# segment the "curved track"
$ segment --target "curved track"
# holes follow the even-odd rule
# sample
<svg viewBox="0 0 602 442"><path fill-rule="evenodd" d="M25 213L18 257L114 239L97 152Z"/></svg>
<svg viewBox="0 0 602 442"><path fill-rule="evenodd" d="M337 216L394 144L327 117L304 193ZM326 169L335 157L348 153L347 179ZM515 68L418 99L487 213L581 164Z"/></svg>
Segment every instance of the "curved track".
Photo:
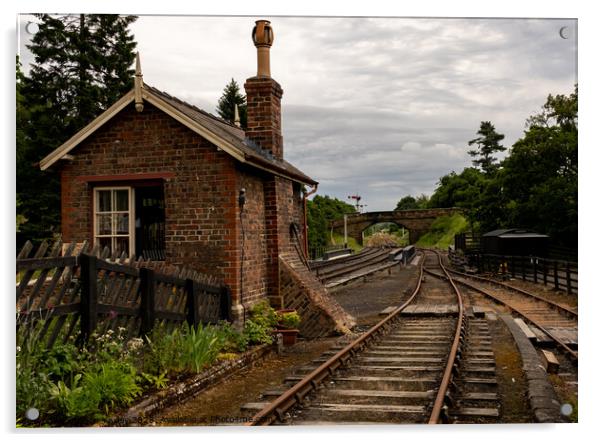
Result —
<svg viewBox="0 0 602 442"><path fill-rule="evenodd" d="M541 296L505 283L491 279L462 273L446 268L446 275L438 274L439 277L448 277L453 274L453 278L457 283L483 295L499 304L503 305L536 327L549 337L573 362L578 363L578 352L567 345L566 339L560 336L567 330L577 330L578 320L577 310L565 305L546 299Z"/></svg>
<svg viewBox="0 0 602 442"><path fill-rule="evenodd" d="M439 423L444 418L445 400L459 360L459 350L466 334L466 318L461 294L449 276L449 283L443 283L436 278L430 278L425 289L424 266L435 266L444 274L448 274L439 257L431 253L426 253L421 265L417 284L410 298L386 317L356 339L323 360L320 365L299 379L291 378L297 382L256 413L246 425L267 425L285 422L291 424L343 423L347 421L354 423ZM420 305L424 311L435 308L440 314L419 314ZM409 306L413 306L413 313L404 312Z"/></svg>

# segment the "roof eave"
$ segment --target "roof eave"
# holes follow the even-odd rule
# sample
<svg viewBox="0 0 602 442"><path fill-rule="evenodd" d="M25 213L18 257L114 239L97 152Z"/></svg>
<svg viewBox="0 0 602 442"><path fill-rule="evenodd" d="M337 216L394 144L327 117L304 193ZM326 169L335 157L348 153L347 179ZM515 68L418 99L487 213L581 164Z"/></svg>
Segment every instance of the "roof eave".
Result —
<svg viewBox="0 0 602 442"><path fill-rule="evenodd" d="M281 168L266 160L265 161L257 157L252 157L245 154L246 163L259 168L265 170L282 177L290 179L297 182L301 184L305 184L314 186L319 184L318 182L306 176L297 174L288 170Z"/></svg>

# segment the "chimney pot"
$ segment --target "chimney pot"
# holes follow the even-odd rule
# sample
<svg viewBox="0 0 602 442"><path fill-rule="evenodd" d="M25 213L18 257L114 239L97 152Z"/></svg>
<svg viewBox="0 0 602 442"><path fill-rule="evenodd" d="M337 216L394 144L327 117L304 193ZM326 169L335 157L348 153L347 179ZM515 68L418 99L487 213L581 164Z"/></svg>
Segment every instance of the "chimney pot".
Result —
<svg viewBox="0 0 602 442"><path fill-rule="evenodd" d="M274 39L274 36L270 21L266 20L257 20L252 32L252 39L257 49L257 77L271 77L270 68L270 58L269 51Z"/></svg>

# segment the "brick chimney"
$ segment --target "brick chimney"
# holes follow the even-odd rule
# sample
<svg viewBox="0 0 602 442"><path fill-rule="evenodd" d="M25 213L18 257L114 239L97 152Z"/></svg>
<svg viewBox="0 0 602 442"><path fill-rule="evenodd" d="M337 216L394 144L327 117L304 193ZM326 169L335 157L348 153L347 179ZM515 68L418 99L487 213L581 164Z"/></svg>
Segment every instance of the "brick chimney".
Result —
<svg viewBox="0 0 602 442"><path fill-rule="evenodd" d="M268 20L257 20L252 33L252 38L257 50L257 75L248 79L244 85L247 96L247 123L246 136L255 142L262 148L270 152L278 159L283 159L283 141L281 129L281 100L283 91L280 85L271 78L269 52L275 36Z"/></svg>

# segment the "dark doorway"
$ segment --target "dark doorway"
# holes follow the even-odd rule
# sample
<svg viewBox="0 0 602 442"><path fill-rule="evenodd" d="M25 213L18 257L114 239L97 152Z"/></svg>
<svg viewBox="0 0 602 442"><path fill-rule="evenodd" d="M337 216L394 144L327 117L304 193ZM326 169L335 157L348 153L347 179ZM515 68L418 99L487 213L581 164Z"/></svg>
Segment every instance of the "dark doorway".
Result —
<svg viewBox="0 0 602 442"><path fill-rule="evenodd" d="M137 187L135 190L135 214L136 218L135 227L135 240L136 256L141 256L145 259L150 259L154 261L161 261L165 260L165 204L163 186L150 186L148 187Z"/></svg>

